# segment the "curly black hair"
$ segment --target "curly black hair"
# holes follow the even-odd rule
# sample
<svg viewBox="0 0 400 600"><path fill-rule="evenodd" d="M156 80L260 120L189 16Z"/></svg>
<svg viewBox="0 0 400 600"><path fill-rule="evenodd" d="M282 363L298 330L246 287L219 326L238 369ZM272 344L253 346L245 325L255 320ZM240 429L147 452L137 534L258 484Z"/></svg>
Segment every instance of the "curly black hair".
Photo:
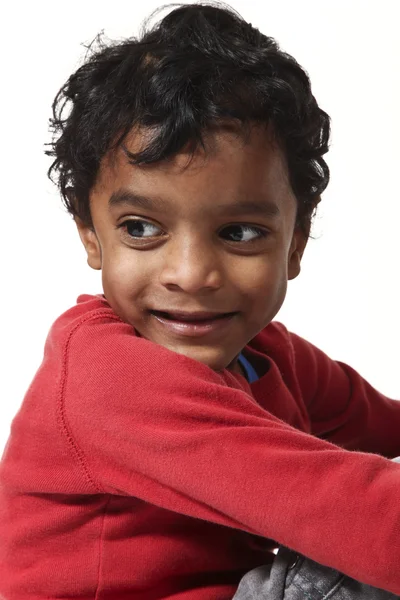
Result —
<svg viewBox="0 0 400 600"><path fill-rule="evenodd" d="M282 148L287 161L290 183L298 202L297 221L308 235L312 215L329 180L329 169L322 157L328 150L330 131L330 118L318 105L312 93L309 77L294 58L281 50L275 40L261 33L226 4L210 3L179 5L151 28L145 23L139 37L106 44L101 33L89 47L85 62L63 85L53 102L53 117L50 121L53 137L46 154L55 158L48 171L49 178L58 185L64 203L70 213L92 228L88 194L95 183L101 160L110 149L123 148L132 164L154 163L172 156L188 144L193 153L200 144L204 148L203 133L225 120L234 120L246 130L252 124L268 125ZM134 154L125 149L124 141L133 127L147 128L151 134L149 143L141 152Z"/></svg>

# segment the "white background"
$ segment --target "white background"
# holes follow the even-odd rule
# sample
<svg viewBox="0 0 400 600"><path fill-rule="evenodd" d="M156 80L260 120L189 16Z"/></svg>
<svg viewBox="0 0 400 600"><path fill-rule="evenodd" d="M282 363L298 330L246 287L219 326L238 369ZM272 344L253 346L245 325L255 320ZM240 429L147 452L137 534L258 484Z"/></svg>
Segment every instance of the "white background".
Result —
<svg viewBox="0 0 400 600"><path fill-rule="evenodd" d="M231 5L264 33L272 36L308 70L319 105L332 116L332 147L326 158L331 169L331 182L325 194L306 254L301 276L290 284L287 300L278 318L294 331L310 340L333 357L351 364L380 391L400 399L400 378L398 342L400 335L399 298L400 280L398 250L400 211L399 205L400 139L400 37L398 33L399 0L307 0L253 1L231 0ZM80 65L85 50L81 43L90 42L102 29L111 39L137 35L142 21L161 1L140 2L119 0L104 3L91 0L9 2L2 10L0 93L1 143L1 304L0 453L8 436L10 423L42 358L44 341L51 323L83 293L101 293L100 274L89 269L72 221L61 205L56 188L45 177L51 160L44 155L44 143L50 139L47 127L53 97L70 74Z"/></svg>

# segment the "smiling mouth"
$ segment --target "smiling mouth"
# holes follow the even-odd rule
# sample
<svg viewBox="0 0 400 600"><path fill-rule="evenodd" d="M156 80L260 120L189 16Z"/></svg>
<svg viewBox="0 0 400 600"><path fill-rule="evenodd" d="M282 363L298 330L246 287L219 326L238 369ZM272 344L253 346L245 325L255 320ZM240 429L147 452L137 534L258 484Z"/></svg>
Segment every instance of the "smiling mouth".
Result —
<svg viewBox="0 0 400 600"><path fill-rule="evenodd" d="M150 311L150 313L162 329L172 335L180 337L196 338L211 335L219 335L226 331L230 326L231 322L238 313L195 313L171 313L163 311Z"/></svg>
<svg viewBox="0 0 400 600"><path fill-rule="evenodd" d="M172 313L167 312L151 310L150 313L157 317L168 320L177 322L198 324L201 323L205 324L210 323L216 320L225 318L230 317L238 313L234 312L217 314L208 313L204 313L204 315L185 313L178 313L180 312Z"/></svg>

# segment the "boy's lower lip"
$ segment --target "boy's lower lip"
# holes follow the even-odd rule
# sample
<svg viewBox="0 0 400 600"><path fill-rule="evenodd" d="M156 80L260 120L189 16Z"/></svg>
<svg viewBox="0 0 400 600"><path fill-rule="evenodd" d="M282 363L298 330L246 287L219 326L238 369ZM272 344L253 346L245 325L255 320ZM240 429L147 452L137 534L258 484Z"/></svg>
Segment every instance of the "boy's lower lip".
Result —
<svg viewBox="0 0 400 600"><path fill-rule="evenodd" d="M183 336L198 337L203 336L215 331L219 332L228 326L237 313L230 313L223 317L209 319L202 321L184 321L174 320L161 316L158 314L151 313L154 318L168 330Z"/></svg>

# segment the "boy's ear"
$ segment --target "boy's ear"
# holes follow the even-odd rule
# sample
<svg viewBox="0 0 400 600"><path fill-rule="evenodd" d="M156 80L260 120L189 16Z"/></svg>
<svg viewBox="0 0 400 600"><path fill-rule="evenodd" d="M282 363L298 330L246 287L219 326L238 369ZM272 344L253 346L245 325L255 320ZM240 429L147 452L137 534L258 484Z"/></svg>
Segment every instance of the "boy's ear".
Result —
<svg viewBox="0 0 400 600"><path fill-rule="evenodd" d="M301 260L308 241L308 236L306 232L299 226L297 226L294 232L289 252L288 259L288 280L292 280L296 278L299 274L301 270Z"/></svg>
<svg viewBox="0 0 400 600"><path fill-rule="evenodd" d="M85 248L87 255L87 259L88 265L92 268L96 270L101 270L102 265L101 254L101 247L99 241L95 232L94 228L84 224L78 217L73 217L76 224L80 238Z"/></svg>

